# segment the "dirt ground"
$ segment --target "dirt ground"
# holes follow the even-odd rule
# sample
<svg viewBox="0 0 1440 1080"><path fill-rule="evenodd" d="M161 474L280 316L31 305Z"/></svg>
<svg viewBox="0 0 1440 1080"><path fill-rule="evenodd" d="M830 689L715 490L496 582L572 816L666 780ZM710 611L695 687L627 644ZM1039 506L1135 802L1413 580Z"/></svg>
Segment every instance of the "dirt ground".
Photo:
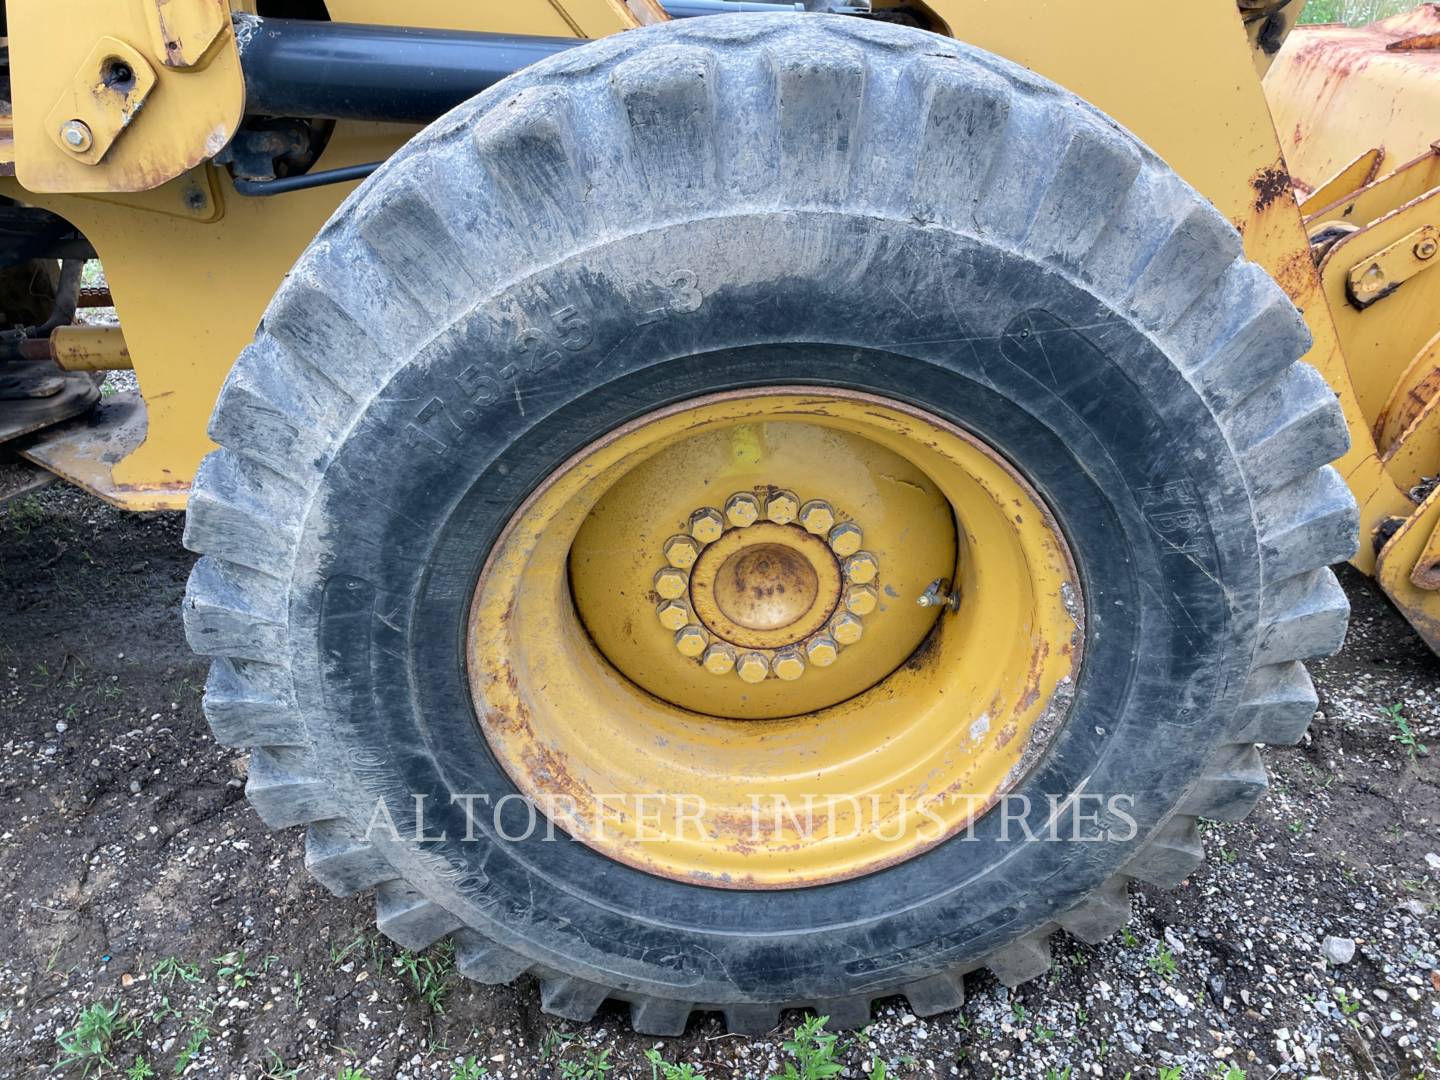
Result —
<svg viewBox="0 0 1440 1080"><path fill-rule="evenodd" d="M205 668L185 647L178 608L192 557L180 547L180 516L130 517L60 484L0 508L0 1076L47 1076L62 1058L60 1039L101 1005L108 1075L260 1077L622 1078L655 1076L643 1053L652 1047L705 1078L766 1078L783 1070L797 1017L765 1039L725 1035L716 1019L696 1017L684 1038L662 1042L633 1035L618 1009L582 1026L542 1015L533 982L492 989L465 983L443 950L416 958L376 936L368 899L335 900L303 873L301 831L267 832L243 801L244 756L212 742L199 707ZM1207 865L1176 891L1140 890L1129 930L1099 949L1059 940L1051 973L1013 993L972 975L963 1011L923 1021L897 1001L881 1004L866 1032L842 1037L837 1054L849 1076L1053 1078L1440 1077L1440 824L1440 665L1364 577L1344 573L1356 614L1345 652L1315 668L1323 705L1303 746L1267 749L1273 788L1247 823L1206 827ZM1326 936L1353 940L1354 958L1343 964L1325 957Z"/></svg>

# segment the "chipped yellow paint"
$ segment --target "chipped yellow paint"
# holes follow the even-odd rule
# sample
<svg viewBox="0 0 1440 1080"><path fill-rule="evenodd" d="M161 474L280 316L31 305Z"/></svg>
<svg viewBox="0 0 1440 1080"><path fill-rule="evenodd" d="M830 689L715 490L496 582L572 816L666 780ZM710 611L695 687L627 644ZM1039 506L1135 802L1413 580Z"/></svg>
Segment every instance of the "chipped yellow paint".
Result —
<svg viewBox="0 0 1440 1080"><path fill-rule="evenodd" d="M962 828L1025 775L1063 716L1080 662L1084 615L1077 576L1058 527L1033 490L984 444L933 417L887 399L841 391L782 387L729 393L682 403L627 424L559 468L513 517L483 570L472 609L468 661L477 714L490 746L516 784L577 838L622 861L674 878L736 888L788 887L855 876L912 856ZM878 604L864 615L864 637L844 643L832 661L791 680L781 665L749 682L740 671L753 655L677 649L672 627L657 622L651 579L665 534L683 529L692 506L716 504L733 481L714 482L713 469L738 424L752 427L766 451L749 481L762 488L768 470L785 470L785 482L806 493L824 484L843 489L832 502L855 507L880 565ZM916 603L933 577L953 580L963 599L954 613ZM769 541L800 525L765 523L731 527L717 543L763 527ZM643 507L652 492L669 501L654 511ZM836 643L824 641L817 662L828 661ZM658 473L677 489L654 493Z"/></svg>

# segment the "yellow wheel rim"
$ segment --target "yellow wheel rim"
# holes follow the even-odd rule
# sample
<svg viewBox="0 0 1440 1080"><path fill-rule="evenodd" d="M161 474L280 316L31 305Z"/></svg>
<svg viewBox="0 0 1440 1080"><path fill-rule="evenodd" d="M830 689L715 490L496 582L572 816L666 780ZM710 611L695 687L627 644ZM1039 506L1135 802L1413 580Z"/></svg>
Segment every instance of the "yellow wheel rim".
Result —
<svg viewBox="0 0 1440 1080"><path fill-rule="evenodd" d="M1038 495L1003 459L970 434L907 405L870 395L809 388L773 388L721 394L652 413L595 442L554 472L509 521L480 576L469 628L470 679L483 734L515 784L564 830L615 859L667 877L732 888L789 887L854 877L910 857L964 829L1023 777L1063 719L1080 661L1084 617L1077 576L1062 534Z"/></svg>

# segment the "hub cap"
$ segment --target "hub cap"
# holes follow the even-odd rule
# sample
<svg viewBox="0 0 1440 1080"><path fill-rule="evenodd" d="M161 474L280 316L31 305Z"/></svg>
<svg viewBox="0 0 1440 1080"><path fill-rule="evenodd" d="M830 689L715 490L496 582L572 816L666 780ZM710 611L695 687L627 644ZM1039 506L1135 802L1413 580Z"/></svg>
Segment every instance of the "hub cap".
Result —
<svg viewBox="0 0 1440 1080"><path fill-rule="evenodd" d="M783 887L851 877L914 855L963 827L1017 782L1040 754L1063 717L1079 661L1083 614L1075 573L1059 529L1033 490L994 452L953 426L902 404L853 392L784 388L719 394L645 416L588 447L552 475L509 522L481 575L472 612L469 663L482 731L516 785L568 832L613 857L664 876L732 887Z"/></svg>

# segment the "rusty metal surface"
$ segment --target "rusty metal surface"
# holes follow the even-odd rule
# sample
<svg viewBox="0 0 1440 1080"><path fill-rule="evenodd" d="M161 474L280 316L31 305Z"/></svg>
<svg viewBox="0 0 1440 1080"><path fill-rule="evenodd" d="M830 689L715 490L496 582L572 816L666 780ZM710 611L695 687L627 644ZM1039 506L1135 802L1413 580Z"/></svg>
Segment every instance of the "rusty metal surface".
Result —
<svg viewBox="0 0 1440 1080"><path fill-rule="evenodd" d="M1375 577L1383 589L1433 651L1440 651L1440 595L1434 588L1418 586L1414 578L1418 573L1422 583L1426 583L1440 571L1433 556L1426 556L1427 550L1434 550L1436 528L1440 523L1440 487L1436 487L1407 520L1401 523L1382 550L1377 561Z"/></svg>
<svg viewBox="0 0 1440 1080"><path fill-rule="evenodd" d="M1440 52L1426 49L1391 49L1397 43L1440 34L1440 4L1429 3L1401 15L1358 28L1331 25L1295 27L1265 78L1265 87L1288 166L1302 191L1314 190L1365 151L1382 146L1389 161L1406 161L1423 153L1437 136L1436 119L1440 114Z"/></svg>
<svg viewBox="0 0 1440 1080"><path fill-rule="evenodd" d="M146 406L137 392L122 392L103 399L89 414L42 432L19 450L25 458L123 509L158 510L183 508L189 483L188 476L142 487L118 482L113 469L144 440L146 429Z"/></svg>

